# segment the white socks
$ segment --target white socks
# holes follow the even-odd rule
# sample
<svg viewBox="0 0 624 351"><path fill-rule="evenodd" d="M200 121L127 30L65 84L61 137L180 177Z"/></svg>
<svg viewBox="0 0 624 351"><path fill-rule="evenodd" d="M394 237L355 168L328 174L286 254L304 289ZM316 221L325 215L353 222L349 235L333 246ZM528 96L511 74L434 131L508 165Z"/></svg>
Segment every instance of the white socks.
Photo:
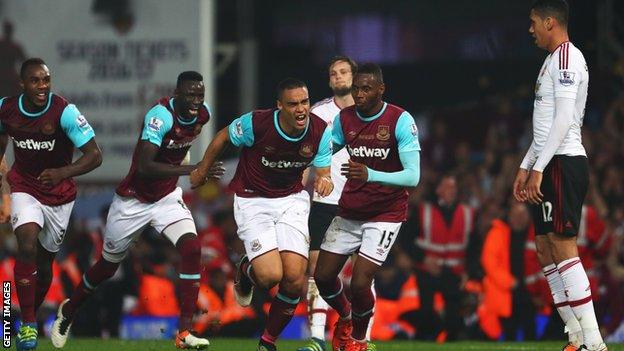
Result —
<svg viewBox="0 0 624 351"><path fill-rule="evenodd" d="M573 311L568 302L565 292L563 281L555 264L552 264L542 268L542 270L546 278L552 294L555 306L561 318L566 325L565 329L568 334L568 341L578 348L583 344L582 329Z"/></svg>
<svg viewBox="0 0 624 351"><path fill-rule="evenodd" d="M556 266L563 282L568 302L582 329L583 337L583 344L590 350L600 350L604 348L604 344L599 329L594 310L591 294L590 284L586 273L578 256L561 262Z"/></svg>
<svg viewBox="0 0 624 351"><path fill-rule="evenodd" d="M308 300L308 310L311 328L311 337L313 337L321 340L325 340L325 330L328 305L320 295L313 277L310 277L308 283L307 302Z"/></svg>

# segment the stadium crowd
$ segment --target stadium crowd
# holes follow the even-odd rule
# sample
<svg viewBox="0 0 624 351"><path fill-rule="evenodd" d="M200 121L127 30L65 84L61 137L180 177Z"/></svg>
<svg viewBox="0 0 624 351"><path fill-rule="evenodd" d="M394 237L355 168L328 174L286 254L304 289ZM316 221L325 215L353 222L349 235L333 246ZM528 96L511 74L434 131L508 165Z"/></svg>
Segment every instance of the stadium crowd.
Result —
<svg viewBox="0 0 624 351"><path fill-rule="evenodd" d="M422 179L410 198L410 218L400 233L399 241L376 280L377 300L372 339L414 338L440 341L471 338L516 340L560 337L563 326L552 306L552 299L536 258L529 212L520 204L512 202L511 185L521 160L531 140L531 97L527 88L514 93L494 95L462 105L421 111L416 117L422 145ZM603 106L591 103L586 113L582 139L590 160L591 181L579 235L583 263L590 276L598 317L605 336L622 340L624 320L624 184L621 180L624 175L624 93ZM244 252L231 211L232 196L223 184L212 182L195 192L184 195L195 216L202 246L202 274L198 314L194 328L201 333L212 335L250 335L260 331L267 311L262 294L256 298L252 309L240 307L233 298L234 265ZM175 284L176 250L162 238L148 230L117 273L77 315L73 331L77 335L118 336L120 319L123 314L162 316L179 315ZM101 233L107 207L97 225L83 220L72 222L67 240L55 264L53 284L44 306L50 315L80 281L82 274L100 255L102 247ZM465 216L455 224L467 235L457 243L439 242L445 252L436 249L434 224L422 219L437 208L450 225L457 208L465 209ZM0 274L4 280L12 279L12 256L16 246L8 224L2 224ZM9 222L7 196L3 196L0 221ZM305 301L296 310L302 316L306 314ZM423 232L434 232L433 237L425 238ZM48 319L42 312L39 319Z"/></svg>

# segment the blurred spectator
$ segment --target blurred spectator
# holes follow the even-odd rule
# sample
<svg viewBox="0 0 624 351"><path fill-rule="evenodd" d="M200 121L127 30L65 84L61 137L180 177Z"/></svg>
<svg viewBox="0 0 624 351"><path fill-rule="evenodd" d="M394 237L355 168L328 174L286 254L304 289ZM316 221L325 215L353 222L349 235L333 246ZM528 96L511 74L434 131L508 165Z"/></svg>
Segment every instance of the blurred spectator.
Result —
<svg viewBox="0 0 624 351"><path fill-rule="evenodd" d="M204 312L195 319L194 330L201 335L237 336L244 335L251 335L262 326L256 318L256 314L253 308L249 307L241 307L236 301L234 295L234 282L222 271L216 270L211 273L210 284L201 283L198 301L199 310Z"/></svg>
<svg viewBox="0 0 624 351"><path fill-rule="evenodd" d="M0 77L3 77L0 81L0 97L3 97L17 95L20 91L20 78L18 72L18 67L26 57L22 48L21 45L14 41L13 36L14 29L12 23L6 20L3 24L3 37L0 41L0 70Z"/></svg>
<svg viewBox="0 0 624 351"><path fill-rule="evenodd" d="M457 179L453 176L448 175L442 177L436 189L437 201L423 203L417 207L411 209L408 220L403 226L399 239L404 252L411 256L416 269L421 303L420 321L416 321L419 337L432 340L436 338L440 332L445 331L451 341L457 338L462 326L460 311L462 300L462 289L468 277L465 267L466 250L474 229L474 211L469 206L457 203ZM444 313L440 317L434 309L434 295L438 291L444 297Z"/></svg>
<svg viewBox="0 0 624 351"><path fill-rule="evenodd" d="M394 254L391 254L376 276L375 282L375 286L377 293L377 297L375 305L375 317L371 333L372 339L379 340L404 339L412 339L415 335L415 329L412 322L420 307L420 300L415 274L406 274L394 265Z"/></svg>
<svg viewBox="0 0 624 351"><path fill-rule="evenodd" d="M433 122L431 136L424 140L422 148L424 155L423 160L429 161L428 167L429 166L437 171L445 171L450 168L451 160L451 150L452 144L449 143L450 139L447 134L447 125L444 121L435 119Z"/></svg>
<svg viewBox="0 0 624 351"><path fill-rule="evenodd" d="M167 260L166 256L161 252L157 252L149 255L149 259L143 262L143 274L141 274L139 288L139 296L137 308L132 313L136 315L145 315L161 317L173 317L179 315L179 305L176 296L174 283L175 279L171 279L171 265Z"/></svg>
<svg viewBox="0 0 624 351"><path fill-rule="evenodd" d="M607 273L604 280L606 289L606 295L601 304L602 310L606 311L607 321L602 327L602 332L606 337L606 341L619 342L624 342L624 222L620 221L619 223L614 221L610 225L614 232L613 242L610 247L606 263Z"/></svg>
<svg viewBox="0 0 624 351"><path fill-rule="evenodd" d="M236 229L232 211L219 211L213 215L212 225L205 229L198 232L198 235L201 246L202 283L207 283L212 277L210 276L218 271L226 274L226 276L231 277L233 271L233 267L228 257L228 250L226 244L226 236L228 232L232 231L232 224L234 233Z"/></svg>
<svg viewBox="0 0 624 351"><path fill-rule="evenodd" d="M534 239L535 235L528 210L524 204L514 202L510 208L506 220L500 219L493 220L484 242L481 259L485 274L483 281L483 300L478 312L481 328L490 339L497 340L503 336L507 340L514 340L526 338L535 339L535 314L551 302L549 291L537 260Z"/></svg>

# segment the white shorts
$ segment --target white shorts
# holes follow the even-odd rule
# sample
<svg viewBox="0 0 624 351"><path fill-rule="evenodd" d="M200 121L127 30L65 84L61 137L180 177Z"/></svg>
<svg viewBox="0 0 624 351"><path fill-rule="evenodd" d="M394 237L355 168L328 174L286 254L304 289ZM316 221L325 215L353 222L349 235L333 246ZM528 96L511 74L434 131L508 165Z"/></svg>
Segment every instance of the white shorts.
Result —
<svg viewBox="0 0 624 351"><path fill-rule="evenodd" d="M10 195L11 201L11 223L14 230L24 224L33 222L37 224L41 227L38 237L40 243L46 250L53 253L58 252L65 236L71 213L75 201L56 206L48 206L41 203L34 197L29 194L21 192L17 192Z"/></svg>
<svg viewBox="0 0 624 351"><path fill-rule="evenodd" d="M269 251L276 249L280 251L290 251L307 258L309 249L309 240L308 219L310 208L310 196L305 190L298 193L279 198L247 198L234 196L234 214L238 229L238 236L244 243L247 256L251 260Z"/></svg>
<svg viewBox="0 0 624 351"><path fill-rule="evenodd" d="M325 235L323 242L320 249L330 252L342 255L350 255L359 250L359 255L378 265L382 265L385 260L395 241L402 223L386 222L373 222L350 220L337 216L332 221Z"/></svg>
<svg viewBox="0 0 624 351"><path fill-rule="evenodd" d="M178 239L183 235L190 232L196 235L196 229L194 225L190 226L186 231L178 231L174 233L169 233L164 229L173 224L185 220L194 223L190 210L186 206L182 198L182 190L178 187L172 192L155 203L144 203L132 197L122 197L116 194L110 207L107 218L106 228L104 234L104 245L102 254L105 259L111 262L120 262L124 259L129 248L133 241L137 240L140 235L148 225L153 227L158 233L162 233L175 245Z"/></svg>

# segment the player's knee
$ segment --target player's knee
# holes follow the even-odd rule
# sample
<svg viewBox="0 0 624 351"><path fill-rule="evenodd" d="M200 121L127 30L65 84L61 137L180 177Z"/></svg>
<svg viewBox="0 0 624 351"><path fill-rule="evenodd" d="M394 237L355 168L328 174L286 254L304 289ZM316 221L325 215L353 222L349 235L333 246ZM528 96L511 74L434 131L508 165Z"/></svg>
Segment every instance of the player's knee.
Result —
<svg viewBox="0 0 624 351"><path fill-rule="evenodd" d="M306 278L304 274L293 274L285 273L281 282L280 281L280 286L286 291L292 293L297 293L303 291L306 282Z"/></svg>
<svg viewBox="0 0 624 351"><path fill-rule="evenodd" d="M37 255L37 246L35 242L23 242L19 244L18 249L18 255L21 261L34 261Z"/></svg>
<svg viewBox="0 0 624 351"><path fill-rule="evenodd" d="M351 282L350 287L352 292L358 292L362 291L371 290L372 280L367 277L357 277L353 276Z"/></svg>
<svg viewBox="0 0 624 351"><path fill-rule="evenodd" d="M314 280L316 284L319 289L320 290L330 285L334 282L335 278L336 277L331 277L325 274L324 275L322 271L316 270L314 274Z"/></svg>
<svg viewBox="0 0 624 351"><path fill-rule="evenodd" d="M536 237L535 244L538 261L543 268L553 263L553 256L551 250L551 244L549 239L545 236L541 235Z"/></svg>
<svg viewBox="0 0 624 351"><path fill-rule="evenodd" d="M270 289L277 285L283 279L283 274L281 270L258 270L254 269L254 273L257 280L256 284L265 289Z"/></svg>
<svg viewBox="0 0 624 351"><path fill-rule="evenodd" d="M570 258L577 257L578 255L578 251L575 237L565 237L561 235L555 234L551 236L550 244L550 248L552 259L557 263Z"/></svg>
<svg viewBox="0 0 624 351"><path fill-rule="evenodd" d="M262 288L267 289L271 289L277 285L281 280L281 276L274 274L276 275L268 275L263 277L259 279L259 284Z"/></svg>

